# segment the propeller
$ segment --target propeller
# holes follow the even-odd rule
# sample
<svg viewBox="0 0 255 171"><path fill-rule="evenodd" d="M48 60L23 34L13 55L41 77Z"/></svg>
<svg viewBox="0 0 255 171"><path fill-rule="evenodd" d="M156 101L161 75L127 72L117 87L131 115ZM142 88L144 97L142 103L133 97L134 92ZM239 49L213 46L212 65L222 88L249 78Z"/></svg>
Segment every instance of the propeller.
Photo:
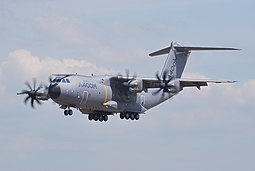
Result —
<svg viewBox="0 0 255 171"><path fill-rule="evenodd" d="M122 74L119 74L118 77L123 80L123 84L124 86L133 88L137 85L131 83L133 82L132 81L136 79L137 75L135 72L134 74L131 78L130 75L130 73L128 69L125 70L126 75L124 78Z"/></svg>
<svg viewBox="0 0 255 171"><path fill-rule="evenodd" d="M161 79L159 74L157 71L156 76L156 77L160 83L159 88L158 90L153 93L153 95L155 95L161 92L162 89L165 94L165 92L168 93L172 91L170 90L176 90L176 87L173 85L169 85L169 84L173 79L174 78L170 76L167 71L164 71L163 76L162 74L162 79Z"/></svg>
<svg viewBox="0 0 255 171"><path fill-rule="evenodd" d="M32 85L27 81L26 80L25 84L28 88L28 90L23 89L20 93L17 93L17 95L21 95L25 94L29 95L24 99L24 103L27 104L27 103L31 98L30 104L31 102L31 107L34 108L34 104L35 100L40 106L42 104L39 99L38 96L42 95L42 93L38 92L39 90L43 88L42 82L37 88L36 81L36 79L34 78L32 82L33 82Z"/></svg>

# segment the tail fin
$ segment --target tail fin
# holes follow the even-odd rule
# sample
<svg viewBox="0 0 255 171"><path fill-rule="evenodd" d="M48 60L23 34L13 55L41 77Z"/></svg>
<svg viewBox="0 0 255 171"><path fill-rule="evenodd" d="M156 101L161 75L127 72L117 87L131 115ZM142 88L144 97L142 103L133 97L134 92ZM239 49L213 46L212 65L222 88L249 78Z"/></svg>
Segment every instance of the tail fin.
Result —
<svg viewBox="0 0 255 171"><path fill-rule="evenodd" d="M181 78L183 72L190 52L179 52L176 48L180 46L178 43L171 42L171 44L169 48L167 49L168 53L168 55L161 73L161 78L165 72L166 73L172 78ZM160 51L158 51L154 53L160 53ZM152 56L156 56L154 55L149 55Z"/></svg>
<svg viewBox="0 0 255 171"><path fill-rule="evenodd" d="M165 48L149 54L149 56L156 56L165 54L169 54L168 55L161 73L161 78L165 72L166 73L171 77L174 78L181 78L183 72L189 56L191 52L191 51L195 51L214 50L239 50L241 49L232 48L212 47L199 47L181 46L179 43L175 42L176 43L172 42L171 43L170 47Z"/></svg>
<svg viewBox="0 0 255 171"><path fill-rule="evenodd" d="M163 74L167 73L167 75L168 75L172 78L176 78L176 73L177 75L176 68L176 54L174 49L174 45L172 41L171 44L169 48L169 52L166 60L161 73L160 77L162 78L163 76Z"/></svg>

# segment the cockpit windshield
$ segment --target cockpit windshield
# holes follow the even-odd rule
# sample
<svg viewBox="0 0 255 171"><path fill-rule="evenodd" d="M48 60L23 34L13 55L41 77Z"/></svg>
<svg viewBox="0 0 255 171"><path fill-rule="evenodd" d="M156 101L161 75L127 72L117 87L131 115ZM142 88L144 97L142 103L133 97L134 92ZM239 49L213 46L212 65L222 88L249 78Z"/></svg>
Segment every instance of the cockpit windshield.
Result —
<svg viewBox="0 0 255 171"><path fill-rule="evenodd" d="M57 77L53 79L52 83L61 83L59 82L66 83L70 83L70 80L67 78L66 78Z"/></svg>

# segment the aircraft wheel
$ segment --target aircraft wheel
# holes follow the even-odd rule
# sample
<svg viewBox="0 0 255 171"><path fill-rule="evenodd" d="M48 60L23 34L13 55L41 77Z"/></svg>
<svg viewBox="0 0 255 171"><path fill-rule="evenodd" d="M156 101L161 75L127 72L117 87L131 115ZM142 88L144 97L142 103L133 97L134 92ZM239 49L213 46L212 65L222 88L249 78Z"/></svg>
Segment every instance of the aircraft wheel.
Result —
<svg viewBox="0 0 255 171"><path fill-rule="evenodd" d="M120 113L120 118L123 119L124 119L125 115L124 117L124 113Z"/></svg>
<svg viewBox="0 0 255 171"><path fill-rule="evenodd" d="M64 110L64 115L67 116L68 116L68 110Z"/></svg>
<svg viewBox="0 0 255 171"><path fill-rule="evenodd" d="M129 113L125 113L125 118L128 120L130 117Z"/></svg>
<svg viewBox="0 0 255 171"><path fill-rule="evenodd" d="M138 113L135 114L135 119L138 120L139 120L140 117Z"/></svg>
<svg viewBox="0 0 255 171"><path fill-rule="evenodd" d="M99 117L98 114L94 114L94 120L97 121L98 121Z"/></svg>
<svg viewBox="0 0 255 171"><path fill-rule="evenodd" d="M99 120L101 123L104 119L104 116L103 115L99 115Z"/></svg>
<svg viewBox="0 0 255 171"><path fill-rule="evenodd" d="M88 118L90 121L93 120L93 116L94 115L90 114L89 113Z"/></svg>
<svg viewBox="0 0 255 171"><path fill-rule="evenodd" d="M68 113L70 116L73 115L73 111L72 110L68 110Z"/></svg>
<svg viewBox="0 0 255 171"><path fill-rule="evenodd" d="M104 115L104 120L105 122L108 121L108 116L106 115Z"/></svg>
<svg viewBox="0 0 255 171"><path fill-rule="evenodd" d="M133 120L135 119L135 114L133 113L130 114L130 119Z"/></svg>

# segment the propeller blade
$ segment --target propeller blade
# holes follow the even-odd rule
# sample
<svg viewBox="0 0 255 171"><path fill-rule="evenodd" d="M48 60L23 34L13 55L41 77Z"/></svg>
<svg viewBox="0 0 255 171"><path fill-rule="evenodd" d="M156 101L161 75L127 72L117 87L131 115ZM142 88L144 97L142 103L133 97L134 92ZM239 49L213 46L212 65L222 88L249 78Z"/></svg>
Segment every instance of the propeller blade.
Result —
<svg viewBox="0 0 255 171"><path fill-rule="evenodd" d="M49 82L51 83L53 81L51 75L49 78Z"/></svg>
<svg viewBox="0 0 255 171"><path fill-rule="evenodd" d="M170 79L166 81L166 86L170 87L169 86L168 83L172 80Z"/></svg>
<svg viewBox="0 0 255 171"><path fill-rule="evenodd" d="M34 108L34 98L31 98L31 107Z"/></svg>
<svg viewBox="0 0 255 171"><path fill-rule="evenodd" d="M25 85L27 85L30 90L32 90L32 88L28 81L27 82L26 80Z"/></svg>
<svg viewBox="0 0 255 171"><path fill-rule="evenodd" d="M37 79L33 78L33 90L35 90L36 84L36 80Z"/></svg>
<svg viewBox="0 0 255 171"><path fill-rule="evenodd" d="M31 91L23 90L19 93L16 94L18 95L27 94Z"/></svg>
<svg viewBox="0 0 255 171"><path fill-rule="evenodd" d="M39 91L42 87L42 82L39 87L35 90L35 92Z"/></svg>
<svg viewBox="0 0 255 171"><path fill-rule="evenodd" d="M36 102L40 105L43 104L36 98L35 97Z"/></svg>
<svg viewBox="0 0 255 171"><path fill-rule="evenodd" d="M29 101L30 96L29 95L25 98L24 103L27 104L28 99Z"/></svg>
<svg viewBox="0 0 255 171"><path fill-rule="evenodd" d="M130 73L128 69L125 70L126 74L127 80L129 79L129 75Z"/></svg>
<svg viewBox="0 0 255 171"><path fill-rule="evenodd" d="M133 79L134 81L137 77L137 73L135 72L134 72Z"/></svg>
<svg viewBox="0 0 255 171"><path fill-rule="evenodd" d="M166 76L167 76L166 70L163 74L163 82L167 81L166 80Z"/></svg>
<svg viewBox="0 0 255 171"><path fill-rule="evenodd" d="M156 73L156 77L160 82L161 80L161 79L158 72Z"/></svg>
<svg viewBox="0 0 255 171"><path fill-rule="evenodd" d="M47 90L48 92L49 86L45 84L44 86L45 90Z"/></svg>

